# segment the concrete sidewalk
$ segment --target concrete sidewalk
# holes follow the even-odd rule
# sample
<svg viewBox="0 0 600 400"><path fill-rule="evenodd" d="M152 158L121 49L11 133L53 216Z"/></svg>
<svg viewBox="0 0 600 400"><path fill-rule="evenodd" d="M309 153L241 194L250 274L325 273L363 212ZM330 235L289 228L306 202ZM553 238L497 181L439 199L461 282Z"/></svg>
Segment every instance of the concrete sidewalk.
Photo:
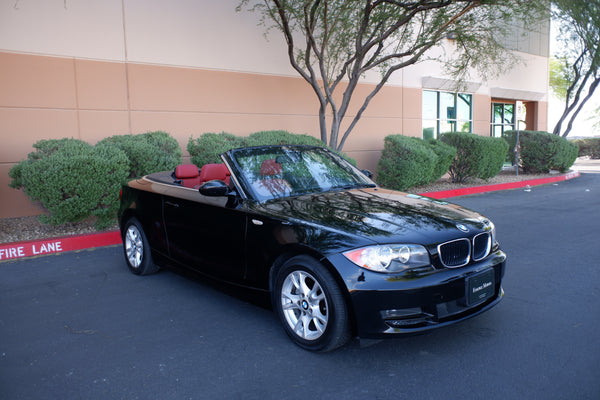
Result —
<svg viewBox="0 0 600 400"><path fill-rule="evenodd" d="M575 163L571 169L583 173L600 173L600 159L578 158Z"/></svg>

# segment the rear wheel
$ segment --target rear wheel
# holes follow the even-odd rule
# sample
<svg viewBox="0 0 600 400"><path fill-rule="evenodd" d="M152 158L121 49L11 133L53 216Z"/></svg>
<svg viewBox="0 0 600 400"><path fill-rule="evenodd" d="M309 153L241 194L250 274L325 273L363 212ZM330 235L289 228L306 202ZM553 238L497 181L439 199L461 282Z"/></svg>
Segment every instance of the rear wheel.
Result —
<svg viewBox="0 0 600 400"><path fill-rule="evenodd" d="M286 332L295 343L306 349L314 351L329 351L344 345L350 338L349 318L346 303L342 293L332 274L321 264L310 256L297 256L287 261L278 271L272 296L273 304Z"/></svg>
<svg viewBox="0 0 600 400"><path fill-rule="evenodd" d="M152 257L150 251L150 247L144 231L139 221L135 218L131 218L126 224L123 236L123 245L126 262L131 272L138 275L145 275L153 273L157 271L159 267L153 263Z"/></svg>

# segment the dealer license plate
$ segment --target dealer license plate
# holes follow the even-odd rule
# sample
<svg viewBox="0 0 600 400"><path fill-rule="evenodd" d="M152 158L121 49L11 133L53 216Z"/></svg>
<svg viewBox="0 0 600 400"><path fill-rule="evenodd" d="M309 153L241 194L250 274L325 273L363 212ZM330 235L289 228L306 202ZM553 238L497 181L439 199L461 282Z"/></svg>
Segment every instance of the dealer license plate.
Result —
<svg viewBox="0 0 600 400"><path fill-rule="evenodd" d="M495 274L493 269L489 269L467 279L467 300L469 305L472 305L480 303L491 297L495 292Z"/></svg>

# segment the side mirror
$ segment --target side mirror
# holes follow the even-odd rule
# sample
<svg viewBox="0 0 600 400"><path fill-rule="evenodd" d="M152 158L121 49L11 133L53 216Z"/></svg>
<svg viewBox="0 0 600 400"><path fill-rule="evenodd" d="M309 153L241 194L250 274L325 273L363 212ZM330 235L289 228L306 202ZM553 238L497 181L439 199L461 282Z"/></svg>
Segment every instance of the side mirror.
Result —
<svg viewBox="0 0 600 400"><path fill-rule="evenodd" d="M229 193L229 189L228 185L224 182L220 180L212 180L207 182L206 182L200 186L199 191L201 195L212 197L218 197L225 196Z"/></svg>
<svg viewBox="0 0 600 400"><path fill-rule="evenodd" d="M371 171L364 169L366 170L362 170L361 172L370 179L373 179L373 173Z"/></svg>

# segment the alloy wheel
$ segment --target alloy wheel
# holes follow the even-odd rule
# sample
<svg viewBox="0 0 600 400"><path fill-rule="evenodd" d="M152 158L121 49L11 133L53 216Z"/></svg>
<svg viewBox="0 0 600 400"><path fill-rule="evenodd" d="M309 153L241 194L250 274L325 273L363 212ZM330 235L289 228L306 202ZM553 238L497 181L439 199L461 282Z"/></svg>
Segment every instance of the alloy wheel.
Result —
<svg viewBox="0 0 600 400"><path fill-rule="evenodd" d="M305 271L297 270L292 272L285 278L281 290L281 306L287 323L294 333L304 340L315 340L320 338L324 333L327 327L329 318L328 307L326 296L320 284L312 275Z"/></svg>
<svg viewBox="0 0 600 400"><path fill-rule="evenodd" d="M128 262L134 268L139 268L142 262L143 258L143 252L144 250L142 237L139 230L135 225L131 225L127 230L125 237L125 250Z"/></svg>

